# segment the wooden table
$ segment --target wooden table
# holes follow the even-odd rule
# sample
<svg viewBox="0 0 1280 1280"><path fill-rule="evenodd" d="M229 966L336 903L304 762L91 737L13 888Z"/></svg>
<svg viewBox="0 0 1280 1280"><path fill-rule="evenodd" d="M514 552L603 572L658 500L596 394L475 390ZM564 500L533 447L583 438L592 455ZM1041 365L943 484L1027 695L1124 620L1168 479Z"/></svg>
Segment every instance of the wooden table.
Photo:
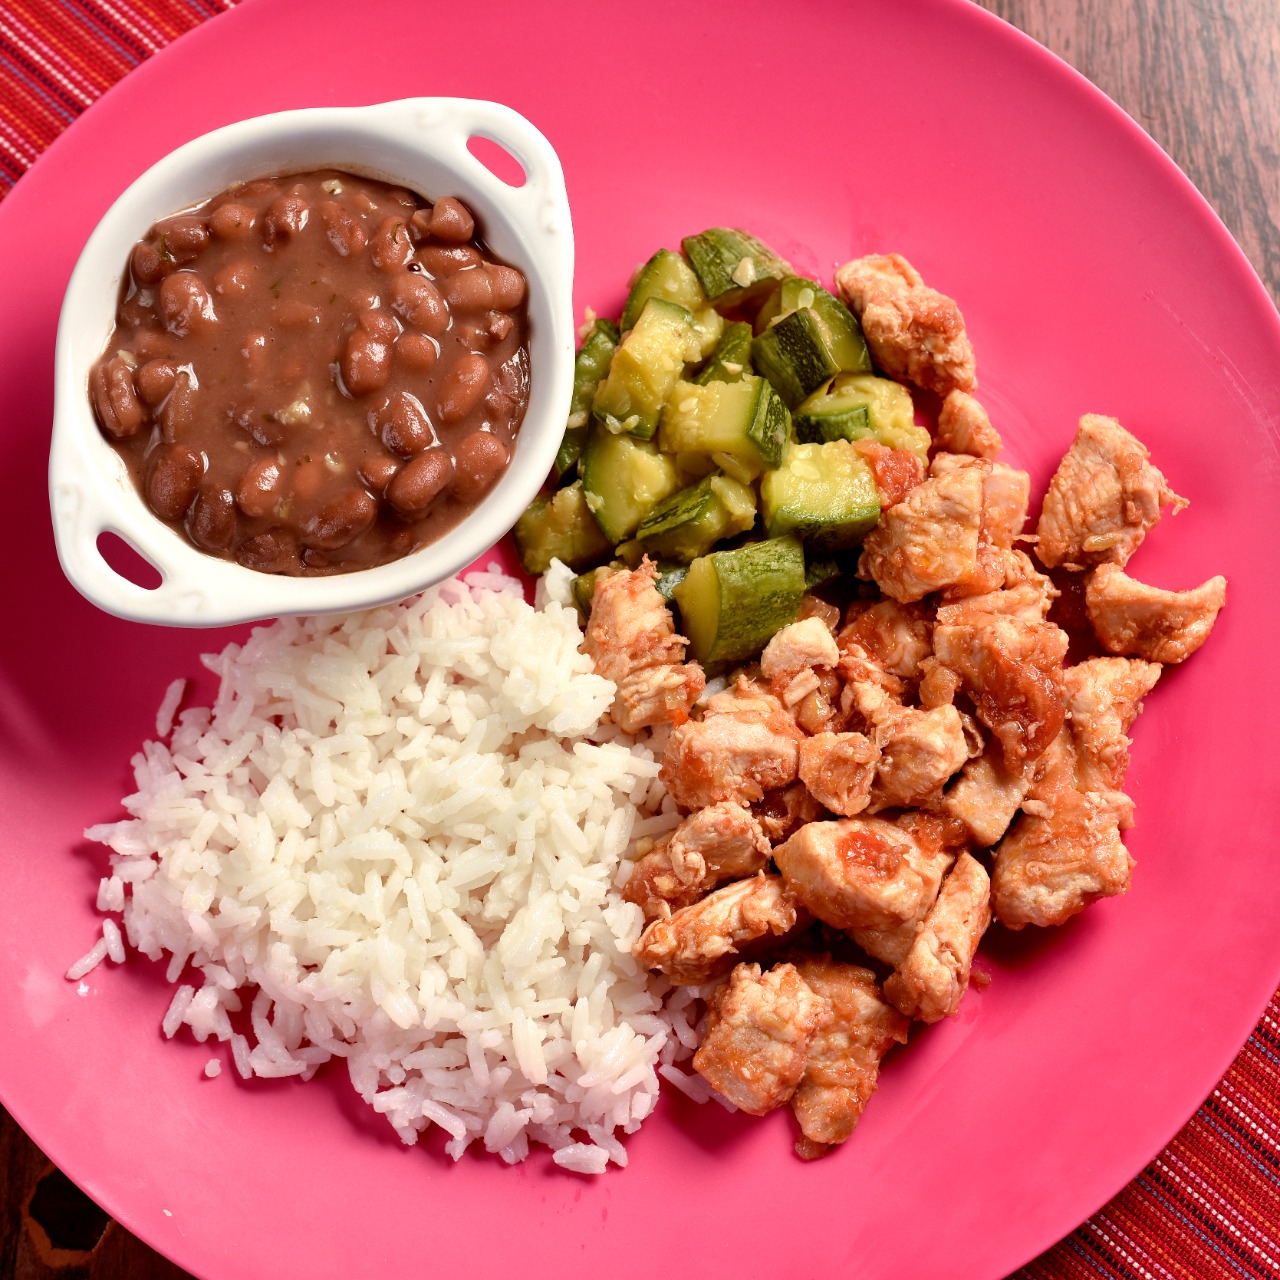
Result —
<svg viewBox="0 0 1280 1280"><path fill-rule="evenodd" d="M1133 116L1190 176L1225 221L1276 300L1280 298L1280 8L1279 0L980 0L984 7L1017 26L1070 62ZM90 1255L72 1252L42 1256L25 1221L24 1207L49 1162L8 1116L0 1110L0 1280L46 1280L53 1275L88 1280L179 1280L187 1275L113 1223ZM87 1243L96 1233L90 1206L57 1199L79 1195L57 1174L45 1178L35 1215L60 1224L79 1223ZM1066 1252L1061 1244L1043 1260L1051 1265Z"/></svg>

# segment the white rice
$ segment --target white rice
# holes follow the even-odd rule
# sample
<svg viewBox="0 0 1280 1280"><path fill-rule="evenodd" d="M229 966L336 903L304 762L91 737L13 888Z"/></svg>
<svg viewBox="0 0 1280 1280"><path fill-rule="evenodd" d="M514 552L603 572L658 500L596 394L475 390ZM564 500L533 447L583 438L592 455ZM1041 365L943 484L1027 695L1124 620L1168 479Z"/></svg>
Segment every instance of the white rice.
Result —
<svg viewBox="0 0 1280 1280"><path fill-rule="evenodd" d="M673 826L678 816L663 798L652 750L600 727L614 690L580 653L577 615L567 603L568 573L558 567L543 584L537 610L524 602L519 583L492 572L454 581L400 605L343 617L281 620L204 661L222 682L213 706L182 710L169 743L149 741L133 761L137 791L123 802L130 819L87 831L114 851L97 899L101 910L121 910L128 943L153 959L165 958L176 993L161 1023L165 1034L226 1042L239 1076L310 1078L329 1058L343 1058L353 1087L409 1144L432 1123L450 1135L446 1148L455 1159L474 1142L514 1163L536 1142L552 1148L561 1167L593 1175L627 1159L618 1135L635 1131L657 1102L659 1071L693 1097L705 1093L675 1066L696 1044L696 991L676 991L639 968L630 953L643 919L615 890L628 847ZM101 939L67 974L76 980L105 957L124 958L119 929L108 919ZM163 738L185 691L178 681L166 693L156 725Z"/></svg>

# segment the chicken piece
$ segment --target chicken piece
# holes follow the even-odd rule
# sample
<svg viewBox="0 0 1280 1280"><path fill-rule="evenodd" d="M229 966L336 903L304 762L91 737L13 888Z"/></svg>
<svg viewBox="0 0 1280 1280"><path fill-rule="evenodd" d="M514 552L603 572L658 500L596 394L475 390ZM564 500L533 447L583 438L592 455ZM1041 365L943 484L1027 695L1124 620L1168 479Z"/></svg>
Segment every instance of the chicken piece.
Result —
<svg viewBox="0 0 1280 1280"><path fill-rule="evenodd" d="M966 852L960 855L913 940L909 953L885 983L884 994L903 1015L931 1024L955 1013L968 986L973 957L981 938L991 923L990 879L983 865Z"/></svg>
<svg viewBox="0 0 1280 1280"><path fill-rule="evenodd" d="M1122 803L1126 798L1116 792L1082 792L1069 783L1045 798L1034 797L1025 801L1023 813L996 849L992 875L992 903L998 920L1015 931L1031 924L1044 927L1061 924L1098 899L1128 892L1133 862L1121 839L1120 828L1129 813Z"/></svg>
<svg viewBox="0 0 1280 1280"><path fill-rule="evenodd" d="M767 868L771 847L757 819L747 809L729 800L694 812L649 853L637 860L621 893L625 899L640 905L648 921L666 913L667 909L689 905L722 882L752 875Z"/></svg>
<svg viewBox="0 0 1280 1280"><path fill-rule="evenodd" d="M870 436L853 442L853 449L867 464L871 471L879 497L882 512L898 504L925 478L925 466L919 457L909 450L890 448Z"/></svg>
<svg viewBox="0 0 1280 1280"><path fill-rule="evenodd" d="M637 570L613 573L597 583L583 645L599 674L618 685L611 710L614 721L624 732L634 733L647 726L665 723L679 724L688 719L689 711L703 691L705 680L700 665L683 662L688 640L676 634L670 611L654 586L656 567L646 558Z"/></svg>
<svg viewBox="0 0 1280 1280"><path fill-rule="evenodd" d="M905 922L922 919L937 892L951 855L923 849L911 833L896 823L878 818L846 818L835 821L810 822L774 850L774 859L788 886L816 918L838 929L892 929Z"/></svg>
<svg viewBox="0 0 1280 1280"><path fill-rule="evenodd" d="M1134 656L1151 661L1170 664L1184 661L1205 642L1226 599L1226 578L1215 576L1191 591L1168 591L1148 586L1130 577L1115 564L1101 564L1090 573L1085 590L1086 610L1100 643L1111 653Z"/></svg>
<svg viewBox="0 0 1280 1280"><path fill-rule="evenodd" d="M1005 833L1031 788L1036 774L1036 760L1025 760L1013 770L1005 767L1003 750L998 742L990 742L981 755L967 762L954 785L944 795L941 802L942 811L964 823L976 847L994 846Z"/></svg>
<svg viewBox="0 0 1280 1280"><path fill-rule="evenodd" d="M775 698L743 678L733 689L710 699L702 721L689 721L675 728L668 739L659 777L679 807L697 810L728 799L744 805L763 799L765 792L786 786L797 778L799 742L806 736Z"/></svg>
<svg viewBox="0 0 1280 1280"><path fill-rule="evenodd" d="M947 704L925 711L905 707L895 719L888 736L882 745L870 808L872 812L888 808L920 805L940 791L944 783L961 768L971 755L960 712L953 705Z"/></svg>
<svg viewBox="0 0 1280 1280"><path fill-rule="evenodd" d="M808 734L813 735L826 732L839 732L844 728L846 717L841 709L842 683L834 671L820 670L814 673L813 687L808 689L790 709L796 724ZM795 681L788 689L789 695L797 692Z"/></svg>
<svg viewBox="0 0 1280 1280"><path fill-rule="evenodd" d="M840 658L835 638L823 618L811 616L782 628L772 637L761 656L761 672L780 701L798 717L800 704L812 695L821 693L823 701L805 709L805 719L811 722L826 721L831 715L831 693L838 695L838 680L824 685L823 674L830 673Z"/></svg>
<svg viewBox="0 0 1280 1280"><path fill-rule="evenodd" d="M748 1114L761 1116L790 1100L804 1075L810 1047L821 1026L832 1016L828 998L814 992L791 963L781 963L764 974L757 964L738 964L727 981L708 1000L708 1017L703 1040L692 1061L695 1068L717 1092Z"/></svg>
<svg viewBox="0 0 1280 1280"><path fill-rule="evenodd" d="M802 1132L796 1151L805 1159L819 1156L851 1136L869 1099L876 1090L881 1059L893 1045L907 1043L908 1021L884 1000L871 970L837 962L824 955L807 957L795 963L801 977L815 994L829 1001L830 1013L810 1043L804 1074L791 1103Z"/></svg>
<svg viewBox="0 0 1280 1280"><path fill-rule="evenodd" d="M859 319L877 367L894 378L904 378L944 396L953 390L972 391L976 385L976 360L959 309L952 299L925 285L918 272L899 254L867 256L844 264L834 273L837 292Z"/></svg>
<svg viewBox="0 0 1280 1280"><path fill-rule="evenodd" d="M935 627L934 646L937 658L959 675L975 706L977 715L1002 745L1006 767L1011 771L1045 751L1060 729L1065 715L1062 665L1068 646L1067 634L1053 624L1024 621L1004 615L988 614L969 622Z"/></svg>
<svg viewBox="0 0 1280 1280"><path fill-rule="evenodd" d="M647 926L633 950L637 960L646 967L663 971L676 985L696 985L726 974L738 959L767 949L809 924L809 915L800 908L795 893L779 875L760 873L753 877L732 882L665 918L656 919Z"/></svg>
<svg viewBox="0 0 1280 1280"><path fill-rule="evenodd" d="M949 668L940 663L935 657L930 656L922 661L919 670L920 677L917 692L920 707L924 710L930 710L940 706L953 704L961 686L960 678Z"/></svg>
<svg viewBox="0 0 1280 1280"><path fill-rule="evenodd" d="M1021 534L1026 520L1030 494L1030 478L1028 473L1003 463L989 461L965 454L936 453L930 465L930 476L939 477L967 469L977 470L983 475L983 541L994 547L1009 549Z"/></svg>
<svg viewBox="0 0 1280 1280"><path fill-rule="evenodd" d="M1164 669L1157 663L1113 657L1089 659L1065 671L1065 701L1074 752L1074 784L1083 791L1118 792L1122 789L1129 762L1130 740L1126 733L1142 709L1142 698L1154 687Z"/></svg>
<svg viewBox="0 0 1280 1280"><path fill-rule="evenodd" d="M840 632L842 639L856 641L884 670L904 680L915 679L919 673L920 663L932 653L931 637L933 621L931 611L919 605L899 603L893 599L883 600L855 612L855 607L851 607L846 618L846 627Z"/></svg>
<svg viewBox="0 0 1280 1280"><path fill-rule="evenodd" d="M984 517L983 480L992 463L972 459L972 465L933 476L916 486L904 500L883 513L876 527L865 537L857 571L860 578L874 580L885 594L902 603L914 603L930 593L956 584L971 585L980 576L979 546Z"/></svg>
<svg viewBox="0 0 1280 1280"><path fill-rule="evenodd" d="M1098 415L1082 416L1076 436L1049 483L1036 531L1038 557L1044 566L1077 569L1106 562L1123 566L1161 516L1161 508L1172 504L1175 513L1188 503L1169 488L1161 472L1148 462L1149 451L1114 419Z"/></svg>
<svg viewBox="0 0 1280 1280"><path fill-rule="evenodd" d="M859 733L820 733L801 743L799 749L799 777L817 802L830 811L843 816L853 816L867 807L881 752L874 741Z"/></svg>
<svg viewBox="0 0 1280 1280"><path fill-rule="evenodd" d="M798 781L791 786L767 793L752 809L770 843L775 846L783 842L808 822L819 820L829 816L826 810L812 795L802 782Z"/></svg>
<svg viewBox="0 0 1280 1280"><path fill-rule="evenodd" d="M846 627L838 637L841 655L837 673L845 685L841 694L841 706L846 715L858 715L871 727L901 709L904 686L901 680L886 671L853 636L852 628Z"/></svg>
<svg viewBox="0 0 1280 1280"><path fill-rule="evenodd" d="M994 459L1003 449L1001 437L992 425L985 409L975 398L961 390L953 390L946 395L940 411L934 443L940 448L955 454L966 454L981 458Z"/></svg>
<svg viewBox="0 0 1280 1280"><path fill-rule="evenodd" d="M904 962L909 954L916 936L922 925L921 920L909 920L890 929L884 930L852 930L848 934L867 955L894 969Z"/></svg>

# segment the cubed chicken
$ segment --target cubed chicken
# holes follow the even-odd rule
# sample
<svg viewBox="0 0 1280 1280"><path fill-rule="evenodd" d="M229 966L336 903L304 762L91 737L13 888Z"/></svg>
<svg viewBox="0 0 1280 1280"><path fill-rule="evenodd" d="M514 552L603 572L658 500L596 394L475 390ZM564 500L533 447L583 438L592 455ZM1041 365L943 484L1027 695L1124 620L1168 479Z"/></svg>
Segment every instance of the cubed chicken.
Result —
<svg viewBox="0 0 1280 1280"><path fill-rule="evenodd" d="M1172 505L1175 512L1188 504L1170 489L1160 471L1149 463L1149 451L1114 419L1098 415L1082 416L1074 442L1060 463L1046 493L1036 531L1038 557L1047 568L1062 565L1073 570L1107 562L1123 566L1161 516L1161 508Z"/></svg>
<svg viewBox="0 0 1280 1280"><path fill-rule="evenodd" d="M1164 669L1157 663L1113 657L1089 659L1066 670L1065 676L1065 699L1073 749L1075 786L1084 791L1121 791L1128 766L1130 741L1126 733L1142 709L1142 698L1154 687Z"/></svg>
<svg viewBox="0 0 1280 1280"><path fill-rule="evenodd" d="M958 584L972 584L980 573L979 550L984 511L982 483L991 464L975 459L973 465L932 476L914 488L903 501L883 513L877 525L865 538L857 576L875 581L885 594L904 604L918 601L928 594Z"/></svg>
<svg viewBox="0 0 1280 1280"><path fill-rule="evenodd" d="M828 812L801 781L790 786L769 792L752 809L771 845L781 844L805 824L828 816Z"/></svg>
<svg viewBox="0 0 1280 1280"><path fill-rule="evenodd" d="M1177 663L1186 659L1206 641L1226 600L1226 578L1216 575L1195 589L1184 591L1161 590L1136 581L1114 564L1102 564L1092 571L1087 582L1085 596L1086 610L1100 643L1111 653L1133 656L1159 663Z"/></svg>
<svg viewBox="0 0 1280 1280"><path fill-rule="evenodd" d="M751 876L767 867L771 847L756 817L747 809L729 800L694 812L645 856L637 860L623 889L623 897L641 906L648 921L666 913L666 909L690 905L724 881Z"/></svg>
<svg viewBox="0 0 1280 1280"><path fill-rule="evenodd" d="M832 1012L829 1000L813 991L791 963L782 963L764 973L757 964L737 964L727 981L708 1000L708 1017L703 1040L692 1061L695 1068L717 1092L748 1114L761 1116L790 1100L804 1075L811 1043Z"/></svg>
<svg viewBox="0 0 1280 1280"><path fill-rule="evenodd" d="M774 851L774 859L789 887L816 918L838 929L892 929L906 921L922 919L934 899L951 855L925 851L901 825L879 818L849 818L808 823Z"/></svg>
<svg viewBox="0 0 1280 1280"><path fill-rule="evenodd" d="M840 635L843 641L855 640L885 671L905 681L918 677L920 664L932 653L931 641L933 621L932 611L916 604L902 604L894 600L883 600L874 604L850 606L845 626Z"/></svg>
<svg viewBox="0 0 1280 1280"><path fill-rule="evenodd" d="M989 461L965 454L940 452L935 454L930 465L930 476L939 477L964 469L978 470L983 476L983 541L994 547L1008 549L1022 532L1026 520L1030 494L1030 478L1028 473L1003 463Z"/></svg>
<svg viewBox="0 0 1280 1280"><path fill-rule="evenodd" d="M597 583L584 639L584 650L592 659L597 672L618 685L611 712L615 723L625 732L633 733L650 725L684 722L706 684L700 665L683 662L688 640L676 634L670 611L654 586L656 567L646 558L638 569L611 574Z"/></svg>
<svg viewBox="0 0 1280 1280"><path fill-rule="evenodd" d="M808 924L808 916L799 910L795 893L779 876L761 873L751 878L735 881L665 918L656 919L644 930L633 952L645 967L660 970L678 985L696 985L725 974L744 954L753 954L785 939L792 931Z"/></svg>
<svg viewBox="0 0 1280 1280"><path fill-rule="evenodd" d="M855 638L852 627L845 627L838 637L841 655L837 670L843 685L840 706L845 715L858 717L870 728L901 709L905 686L899 678L886 671Z"/></svg>
<svg viewBox="0 0 1280 1280"><path fill-rule="evenodd" d="M909 952L885 984L884 994L902 1014L930 1024L955 1013L968 986L973 957L981 938L991 922L990 879L983 865L967 853L962 853L942 885L937 898L914 937Z"/></svg>
<svg viewBox="0 0 1280 1280"><path fill-rule="evenodd" d="M810 1043L804 1075L791 1102L803 1136L796 1149L803 1158L816 1158L850 1137L876 1087L882 1058L894 1044L907 1043L908 1021L883 998L872 972L858 966L836 962L818 954L795 963L806 985L830 1003L830 1012Z"/></svg>
<svg viewBox="0 0 1280 1280"><path fill-rule="evenodd" d="M867 807L881 752L873 740L859 733L820 733L802 742L799 748L799 777L816 801L830 811L843 816L853 816Z"/></svg>
<svg viewBox="0 0 1280 1280"><path fill-rule="evenodd" d="M944 794L941 804L942 810L965 824L976 847L994 846L1004 835L1033 785L1037 763L1035 759L1026 760L1011 770L1005 765L1003 748L996 742L989 742L982 754L966 763L955 783Z"/></svg>
<svg viewBox="0 0 1280 1280"><path fill-rule="evenodd" d="M740 681L741 697L730 693L717 695L707 706L703 721L688 721L673 730L666 745L659 777L677 804L686 810L700 809L727 799L745 805L762 799L765 792L787 786L797 778L799 742L806 736L776 700L762 691L750 692L747 681Z"/></svg>
<svg viewBox="0 0 1280 1280"><path fill-rule="evenodd" d="M882 744L870 806L873 812L886 808L915 806L937 797L946 781L959 771L971 754L961 715L954 705L947 704L926 710L903 708L890 723L888 735Z"/></svg>
<svg viewBox="0 0 1280 1280"><path fill-rule="evenodd" d="M917 270L900 254L867 256L844 264L835 272L835 283L840 296L858 317L877 366L892 377L906 379L944 396L954 389L972 391L976 385L976 363L959 308L952 299L925 285Z"/></svg>
<svg viewBox="0 0 1280 1280"><path fill-rule="evenodd" d="M977 716L1002 745L1006 767L1013 772L1027 759L1034 759L1046 749L1058 733L1064 718L1062 663L1068 647L1068 636L1054 625L992 614L956 625L937 625L933 636L936 657L958 675L974 703Z"/></svg>
<svg viewBox="0 0 1280 1280"><path fill-rule="evenodd" d="M966 454L981 458L994 459L1003 449L1002 441L983 406L972 396L961 390L953 390L945 396L939 415L935 441L938 448L957 454Z"/></svg>
<svg viewBox="0 0 1280 1280"><path fill-rule="evenodd" d="M760 660L761 671L766 680L773 681L779 678L789 678L806 669L814 667L834 668L839 660L839 652L834 636L822 617L811 616L781 628L766 645Z"/></svg>

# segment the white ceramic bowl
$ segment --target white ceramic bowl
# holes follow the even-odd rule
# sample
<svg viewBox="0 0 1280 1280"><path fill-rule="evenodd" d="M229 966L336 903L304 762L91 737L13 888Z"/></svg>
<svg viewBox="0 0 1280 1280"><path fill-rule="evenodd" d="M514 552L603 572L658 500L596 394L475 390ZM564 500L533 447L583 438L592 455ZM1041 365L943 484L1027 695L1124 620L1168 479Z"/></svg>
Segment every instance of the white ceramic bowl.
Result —
<svg viewBox="0 0 1280 1280"><path fill-rule="evenodd" d="M527 120L501 104L463 99L420 98L360 108L298 110L243 121L198 138L152 166L115 202L91 236L71 277L60 318L55 363L55 410L50 466L51 503L58 553L66 575L83 595L108 612L137 621L180 626L212 626L285 615L351 610L404 598L463 569L507 533L548 474L563 432L571 394L575 339L572 309L573 235L562 169L551 145ZM474 511L441 539L391 564L328 577L296 578L264 574L201 552L151 514L118 455L96 425L87 390L89 374L113 328L120 284L132 247L160 218L203 201L237 181L327 167L340 168L402 185L431 199L456 194L474 211L492 251L524 272L529 282L530 399L509 468ZM153 590L136 585L112 570L96 545L103 531L119 535L160 572L163 582ZM471 137L489 138L510 152L525 170L526 183L516 188L497 177L467 149Z"/></svg>

